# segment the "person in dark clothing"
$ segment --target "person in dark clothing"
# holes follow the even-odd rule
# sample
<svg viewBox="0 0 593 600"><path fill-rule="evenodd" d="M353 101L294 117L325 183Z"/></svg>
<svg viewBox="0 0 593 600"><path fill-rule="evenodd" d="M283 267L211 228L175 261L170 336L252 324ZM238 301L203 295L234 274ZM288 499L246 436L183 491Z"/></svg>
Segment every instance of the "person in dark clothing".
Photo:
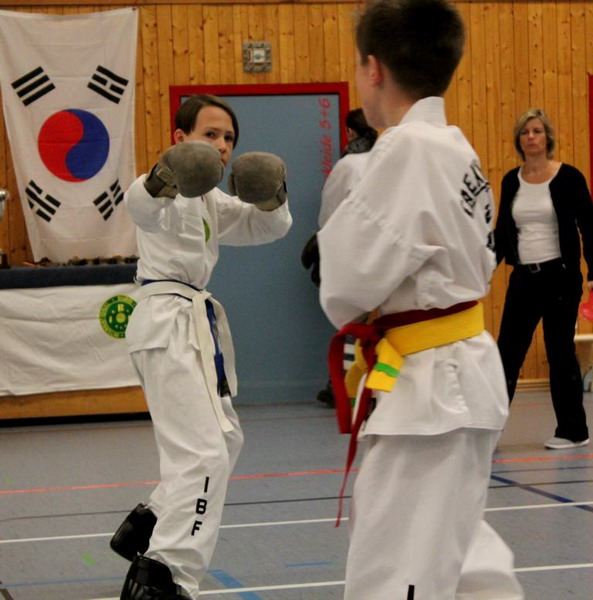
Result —
<svg viewBox="0 0 593 600"><path fill-rule="evenodd" d="M587 287L593 289L593 205L585 178L575 166L553 160L555 134L547 116L542 109L530 109L518 119L514 132L514 145L524 164L509 171L502 180L500 207L495 232L497 260L513 266L505 301L498 343L506 376L509 399L513 398L519 373L538 323L542 320L545 346L550 372L550 388L557 426L553 436L544 443L547 449L563 449L584 446L590 442L583 402L582 382L574 344L575 325L583 289L581 269L581 237L588 271Z"/></svg>

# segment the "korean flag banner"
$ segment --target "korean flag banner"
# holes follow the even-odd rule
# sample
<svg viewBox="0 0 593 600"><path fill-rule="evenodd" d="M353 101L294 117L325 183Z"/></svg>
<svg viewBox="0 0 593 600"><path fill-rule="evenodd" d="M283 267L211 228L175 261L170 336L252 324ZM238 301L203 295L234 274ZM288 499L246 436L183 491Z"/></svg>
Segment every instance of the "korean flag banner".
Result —
<svg viewBox="0 0 593 600"><path fill-rule="evenodd" d="M0 78L3 110L23 212L35 262L45 258L60 263L75 257L84 258L136 255L135 229L123 205L123 193L135 177L134 142L134 95L138 13L135 7L96 13L55 15L0 11Z"/></svg>

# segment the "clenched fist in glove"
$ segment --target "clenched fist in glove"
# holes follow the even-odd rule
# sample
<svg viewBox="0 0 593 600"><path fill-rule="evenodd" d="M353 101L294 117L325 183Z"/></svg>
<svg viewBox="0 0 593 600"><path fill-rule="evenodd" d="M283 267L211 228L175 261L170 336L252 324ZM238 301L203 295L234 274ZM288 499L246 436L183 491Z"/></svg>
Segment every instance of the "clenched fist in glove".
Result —
<svg viewBox="0 0 593 600"><path fill-rule="evenodd" d="M213 189L222 180L224 169L220 154L211 144L200 141L184 141L171 147L164 152L145 179L144 186L151 196L174 198L178 193L185 197L198 197Z"/></svg>
<svg viewBox="0 0 593 600"><path fill-rule="evenodd" d="M233 163L232 170L228 180L228 185L230 192L246 203L255 204L258 209L268 211L276 209L286 201L286 185L285 181L287 173L286 165L281 158L273 154L265 152L250 152L242 155Z"/></svg>

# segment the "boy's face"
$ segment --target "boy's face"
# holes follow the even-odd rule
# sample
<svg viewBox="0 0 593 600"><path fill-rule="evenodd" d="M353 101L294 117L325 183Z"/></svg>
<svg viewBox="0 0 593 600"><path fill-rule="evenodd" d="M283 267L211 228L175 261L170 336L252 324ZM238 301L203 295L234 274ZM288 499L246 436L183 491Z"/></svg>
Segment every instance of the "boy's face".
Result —
<svg viewBox="0 0 593 600"><path fill-rule="evenodd" d="M224 110L216 106L205 106L198 112L194 127L190 133L186 135L182 130L177 129L174 136L176 143L184 141L204 141L209 143L219 150L223 164L226 166L230 160L233 152L233 146L235 137L235 133L230 115Z"/></svg>

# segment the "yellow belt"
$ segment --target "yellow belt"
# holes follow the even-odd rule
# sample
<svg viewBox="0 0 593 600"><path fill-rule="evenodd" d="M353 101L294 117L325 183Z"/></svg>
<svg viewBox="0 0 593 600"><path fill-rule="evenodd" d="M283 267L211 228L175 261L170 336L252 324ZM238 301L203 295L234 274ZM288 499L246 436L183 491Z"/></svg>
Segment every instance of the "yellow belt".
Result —
<svg viewBox="0 0 593 600"><path fill-rule="evenodd" d="M378 343L376 347L377 358L376 363L366 379L365 388L387 392L392 391L404 361L404 356L466 339L477 335L484 331L483 305L479 303L474 306L460 312L389 329ZM345 377L346 388L350 398L356 397L361 378L366 375L368 368L362 352L361 343L357 340L355 344L355 358Z"/></svg>

